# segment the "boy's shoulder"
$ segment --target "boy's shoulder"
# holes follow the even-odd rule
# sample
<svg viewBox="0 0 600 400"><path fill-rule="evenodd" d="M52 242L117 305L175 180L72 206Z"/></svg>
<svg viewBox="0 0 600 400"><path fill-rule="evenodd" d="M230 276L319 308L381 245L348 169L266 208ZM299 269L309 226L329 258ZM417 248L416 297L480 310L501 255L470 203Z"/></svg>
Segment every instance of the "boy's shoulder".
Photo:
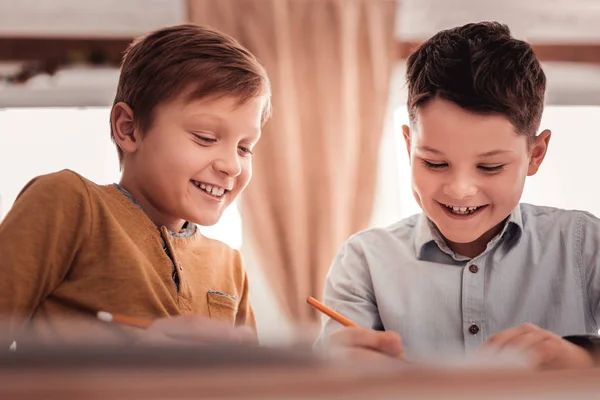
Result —
<svg viewBox="0 0 600 400"><path fill-rule="evenodd" d="M550 228L562 230L567 228L571 228L587 224L596 225L600 226L600 220L590 212L576 209L565 209L556 207L535 205L526 203L521 203L520 208L524 229L550 229Z"/></svg>
<svg viewBox="0 0 600 400"><path fill-rule="evenodd" d="M373 244L381 246L387 243L396 243L400 242L405 244L412 243L422 231L423 226L427 221L423 213L419 213L402 219L392 224L385 226L368 228L352 235L346 243L350 245L356 245L369 246Z"/></svg>
<svg viewBox="0 0 600 400"><path fill-rule="evenodd" d="M75 218L75 214L86 220L94 221L99 209L110 210L111 214L117 212L120 216L130 215L125 201L118 196L119 192L115 185L100 185L69 169L59 171L37 176L31 179L20 191L15 201L23 207L29 208L38 216L55 213L60 213Z"/></svg>
<svg viewBox="0 0 600 400"><path fill-rule="evenodd" d="M87 187L95 184L74 171L67 169L37 176L31 179L25 186L22 191L24 191L32 186L34 186L39 189L50 189L54 195L60 195L65 193L70 194L78 193L85 194L87 193Z"/></svg>
<svg viewBox="0 0 600 400"><path fill-rule="evenodd" d="M33 197L41 201L49 201L59 203L74 201L89 196L89 186L95 184L73 171L65 169L60 171L37 176L31 179L20 191L18 198L27 197Z"/></svg>
<svg viewBox="0 0 600 400"><path fill-rule="evenodd" d="M69 169L65 169L58 171L35 176L31 181L38 182L50 183L55 184L81 184L83 177L77 173Z"/></svg>

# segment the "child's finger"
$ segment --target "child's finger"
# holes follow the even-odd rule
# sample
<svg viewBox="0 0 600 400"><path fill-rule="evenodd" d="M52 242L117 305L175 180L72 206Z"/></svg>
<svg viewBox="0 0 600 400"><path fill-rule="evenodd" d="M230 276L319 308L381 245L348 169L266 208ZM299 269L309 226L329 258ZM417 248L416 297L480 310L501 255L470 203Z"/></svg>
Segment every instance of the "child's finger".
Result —
<svg viewBox="0 0 600 400"><path fill-rule="evenodd" d="M531 324L524 324L519 326L507 329L496 334L489 338L481 347L482 350L487 350L500 349L504 347L507 343L514 340L518 337L522 335L527 333L539 331L539 328Z"/></svg>
<svg viewBox="0 0 600 400"><path fill-rule="evenodd" d="M237 328L224 322L212 320L208 318L200 316L179 316L181 317L167 318L160 319L154 322L150 329L154 332L161 333L170 338L175 339L193 341L218 342L248 342L255 340L255 336L246 330Z"/></svg>
<svg viewBox="0 0 600 400"><path fill-rule="evenodd" d="M339 331L332 335L330 339L330 343L337 346L360 347L377 351L395 357L401 356L403 350L400 336L395 332L391 331L385 332L376 331L365 328L347 328Z"/></svg>
<svg viewBox="0 0 600 400"><path fill-rule="evenodd" d="M504 342L500 348L512 348L520 350L527 350L535 346L540 342L544 340L548 339L548 335L543 334L543 332L531 331L533 332L526 332L515 336Z"/></svg>

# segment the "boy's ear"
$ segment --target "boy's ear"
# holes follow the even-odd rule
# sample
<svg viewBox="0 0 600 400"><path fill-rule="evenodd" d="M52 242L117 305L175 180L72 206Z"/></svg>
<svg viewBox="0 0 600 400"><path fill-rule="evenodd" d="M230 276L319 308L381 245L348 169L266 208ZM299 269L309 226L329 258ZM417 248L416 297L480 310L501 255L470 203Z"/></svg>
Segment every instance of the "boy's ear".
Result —
<svg viewBox="0 0 600 400"><path fill-rule="evenodd" d="M124 102L120 102L115 104L112 110L111 117L111 125L115 142L121 149L125 153L134 153L138 148L140 140L136 135L139 135L135 127L133 110Z"/></svg>
<svg viewBox="0 0 600 400"><path fill-rule="evenodd" d="M403 125L402 128L403 135L408 155L409 161L410 163L411 155L411 144L410 127L406 125Z"/></svg>
<svg viewBox="0 0 600 400"><path fill-rule="evenodd" d="M530 151L530 157L528 170L527 175L530 176L534 175L538 170L544 159L546 155L551 135L551 130L545 130L536 137L534 142Z"/></svg>

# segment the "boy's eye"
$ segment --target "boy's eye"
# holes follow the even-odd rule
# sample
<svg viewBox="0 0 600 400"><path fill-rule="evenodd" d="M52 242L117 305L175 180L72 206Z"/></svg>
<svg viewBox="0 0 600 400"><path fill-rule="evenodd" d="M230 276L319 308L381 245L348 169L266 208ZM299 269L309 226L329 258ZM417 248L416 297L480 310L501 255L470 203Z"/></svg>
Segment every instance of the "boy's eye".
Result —
<svg viewBox="0 0 600 400"><path fill-rule="evenodd" d="M425 167L432 169L439 169L447 167L449 165L446 163L434 163L423 160L423 165L424 163Z"/></svg>
<svg viewBox="0 0 600 400"><path fill-rule="evenodd" d="M193 135L199 140L208 143L214 143L217 141L216 139L211 137L194 134Z"/></svg>
<svg viewBox="0 0 600 400"><path fill-rule="evenodd" d="M244 152L244 155L252 155L253 153L249 148L242 146L241 147L240 145L239 150L241 150L243 154Z"/></svg>
<svg viewBox="0 0 600 400"><path fill-rule="evenodd" d="M479 169L485 172L491 173L495 172L499 172L503 170L504 169L504 165L499 165L495 166L478 166Z"/></svg>

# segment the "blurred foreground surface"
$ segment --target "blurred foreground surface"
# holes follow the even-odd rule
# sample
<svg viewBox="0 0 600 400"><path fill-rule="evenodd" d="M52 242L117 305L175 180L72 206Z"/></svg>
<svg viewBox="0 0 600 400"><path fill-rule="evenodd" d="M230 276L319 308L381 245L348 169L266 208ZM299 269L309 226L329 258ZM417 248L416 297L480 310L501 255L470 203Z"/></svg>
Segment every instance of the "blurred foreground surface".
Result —
<svg viewBox="0 0 600 400"><path fill-rule="evenodd" d="M126 346L101 344L37 346L30 342L14 351L0 352L0 399L43 399L47 400L104 399L298 399L481 399L573 399L577 398L600 399L600 369L583 371L528 372L517 360L465 359L448 362L407 364L397 361L371 363L351 361L315 353L305 346L255 347L228 345Z"/></svg>

